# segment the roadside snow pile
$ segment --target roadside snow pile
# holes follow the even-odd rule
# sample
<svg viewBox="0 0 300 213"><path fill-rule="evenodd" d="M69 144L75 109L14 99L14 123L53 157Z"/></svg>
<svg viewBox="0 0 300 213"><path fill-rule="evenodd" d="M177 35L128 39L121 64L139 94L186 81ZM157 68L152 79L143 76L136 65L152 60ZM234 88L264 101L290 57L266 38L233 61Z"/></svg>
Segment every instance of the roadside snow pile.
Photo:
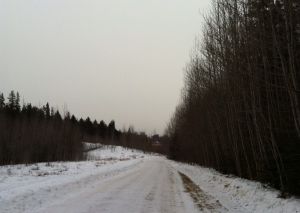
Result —
<svg viewBox="0 0 300 213"><path fill-rule="evenodd" d="M87 157L88 160L127 160L131 159L144 158L145 156L145 154L141 151L136 150L132 149L127 149L123 147L119 146L108 146L104 145L99 148L95 150L88 152Z"/></svg>
<svg viewBox="0 0 300 213"><path fill-rule="evenodd" d="M280 192L267 187L260 183L239 178L223 175L212 169L211 169L170 161L171 164L174 168L188 176L206 193L217 199L229 212L246 213L250 213L254 212L259 213L283 213L281 212L290 213L300 213L300 200L293 197L288 199L283 199L278 197Z"/></svg>

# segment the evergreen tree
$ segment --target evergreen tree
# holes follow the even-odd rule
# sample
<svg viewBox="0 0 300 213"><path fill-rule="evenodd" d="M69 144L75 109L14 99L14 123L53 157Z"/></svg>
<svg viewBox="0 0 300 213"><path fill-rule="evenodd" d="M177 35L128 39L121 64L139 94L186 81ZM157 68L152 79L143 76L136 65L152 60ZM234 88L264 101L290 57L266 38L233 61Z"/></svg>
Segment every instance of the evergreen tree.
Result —
<svg viewBox="0 0 300 213"><path fill-rule="evenodd" d="M97 127L98 125L98 123L96 119L95 119L93 123L94 127Z"/></svg>
<svg viewBox="0 0 300 213"><path fill-rule="evenodd" d="M98 126L99 130L99 133L102 138L105 138L107 129L107 127L106 123L102 120L99 124L99 128Z"/></svg>
<svg viewBox="0 0 300 213"><path fill-rule="evenodd" d="M57 109L54 115L54 118L59 121L63 120L62 119L62 118L58 110Z"/></svg>
<svg viewBox="0 0 300 213"><path fill-rule="evenodd" d="M50 107L48 101L44 107L44 112L47 119L49 119L51 115L50 112Z"/></svg>
<svg viewBox="0 0 300 213"><path fill-rule="evenodd" d="M113 120L109 123L108 128L108 134L111 139L113 139L115 134L115 121Z"/></svg>
<svg viewBox="0 0 300 213"><path fill-rule="evenodd" d="M16 93L15 106L15 111L20 112L21 107L20 104L20 97L19 92Z"/></svg>
<svg viewBox="0 0 300 213"><path fill-rule="evenodd" d="M0 93L0 109L3 109L5 106L5 99L3 93Z"/></svg>
<svg viewBox="0 0 300 213"><path fill-rule="evenodd" d="M94 133L93 123L92 123L90 118L88 116L85 121L85 129L89 135L93 135Z"/></svg>
<svg viewBox="0 0 300 213"><path fill-rule="evenodd" d="M10 110L14 110L16 105L15 102L16 104L16 96L14 91L13 90L9 93L8 100L8 107Z"/></svg>
<svg viewBox="0 0 300 213"><path fill-rule="evenodd" d="M116 130L115 129L115 121L113 120L109 123L108 128L110 131Z"/></svg>
<svg viewBox="0 0 300 213"><path fill-rule="evenodd" d="M71 118L71 116L70 112L66 112L64 118L66 120L70 120Z"/></svg>
<svg viewBox="0 0 300 213"><path fill-rule="evenodd" d="M50 117L54 117L55 113L55 111L53 107L51 107L50 113Z"/></svg>
<svg viewBox="0 0 300 213"><path fill-rule="evenodd" d="M85 132L85 122L81 117L78 122L79 126L81 130L81 132Z"/></svg>
<svg viewBox="0 0 300 213"><path fill-rule="evenodd" d="M77 120L75 116L73 114L71 117L71 121L73 124L77 124Z"/></svg>

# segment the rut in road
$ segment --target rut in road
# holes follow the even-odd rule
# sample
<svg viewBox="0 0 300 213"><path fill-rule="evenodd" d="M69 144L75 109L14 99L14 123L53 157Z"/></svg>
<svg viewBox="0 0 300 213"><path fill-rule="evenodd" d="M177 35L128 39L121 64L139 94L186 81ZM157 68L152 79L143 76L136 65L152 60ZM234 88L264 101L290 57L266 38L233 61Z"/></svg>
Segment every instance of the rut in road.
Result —
<svg viewBox="0 0 300 213"><path fill-rule="evenodd" d="M228 210L224 207L223 207L219 201L220 200L216 200L211 196L210 196L200 189L200 187L195 184L188 176L180 172L178 172L182 179L186 192L188 192L191 196L193 199L195 203L201 211L201 212L218 213L224 212L228 212Z"/></svg>

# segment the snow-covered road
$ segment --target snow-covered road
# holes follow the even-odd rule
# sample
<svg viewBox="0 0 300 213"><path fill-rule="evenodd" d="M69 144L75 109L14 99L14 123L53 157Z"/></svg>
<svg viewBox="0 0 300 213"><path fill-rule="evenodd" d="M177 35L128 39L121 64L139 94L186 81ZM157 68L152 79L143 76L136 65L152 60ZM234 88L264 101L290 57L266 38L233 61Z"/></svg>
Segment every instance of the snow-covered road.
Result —
<svg viewBox="0 0 300 213"><path fill-rule="evenodd" d="M45 208L38 209L41 212L55 213L60 212L71 212L75 213L88 212L104 212L115 213L126 212L135 213L168 212L173 213L192 212L196 212L195 207L192 201L184 191L178 173L162 158L153 158L143 161L139 164L125 171L119 173L105 180L90 182L84 191L66 199L60 199Z"/></svg>
<svg viewBox="0 0 300 213"><path fill-rule="evenodd" d="M0 213L80 213L143 213L155 213L164 212L177 213L211 212L250 213L254 212L265 213L285 212L289 213L300 212L300 201L296 198L283 199L278 197L279 192L259 183L235 177L223 175L214 170L192 165L171 161L161 156L148 155L136 150L125 149L121 147L103 147L88 153L88 160L79 162L62 162L42 163L27 165L0 166Z"/></svg>
<svg viewBox="0 0 300 213"><path fill-rule="evenodd" d="M89 152L88 161L76 162L65 162L41 163L29 165L20 165L4 166L0 167L0 213L17 213L21 212L34 213L40 212L67 213L88 212L115 213L166 212L199 212L190 195L185 190L180 176L176 169L164 157L147 155L141 152L134 150L129 150L119 147L107 147Z"/></svg>

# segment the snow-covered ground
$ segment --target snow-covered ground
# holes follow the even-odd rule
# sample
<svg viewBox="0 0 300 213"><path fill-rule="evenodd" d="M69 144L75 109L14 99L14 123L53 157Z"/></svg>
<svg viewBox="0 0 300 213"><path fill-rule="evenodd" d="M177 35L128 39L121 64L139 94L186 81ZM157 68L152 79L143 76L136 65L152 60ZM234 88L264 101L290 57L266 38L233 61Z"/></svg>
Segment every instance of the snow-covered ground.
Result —
<svg viewBox="0 0 300 213"><path fill-rule="evenodd" d="M102 146L102 148L93 150L89 152L88 153L87 159L90 160L127 160L139 158L144 158L145 155L146 154L138 150L130 149L126 149L120 146Z"/></svg>
<svg viewBox="0 0 300 213"><path fill-rule="evenodd" d="M83 142L83 147L84 151L95 150L93 149L101 148L103 145L100 143L95 143Z"/></svg>
<svg viewBox="0 0 300 213"><path fill-rule="evenodd" d="M286 199L277 198L278 192L270 189L264 188L261 184L232 177L227 177L209 169L170 161L161 156L148 155L136 150L131 150L120 147L98 145L101 148L87 152L87 161L75 162L63 162L41 163L29 165L0 166L0 213L35 212L53 212L57 213L80 212L128 212L132 213L139 212L224 212L300 212L300 201L294 198ZM84 146L96 146L88 144Z"/></svg>
<svg viewBox="0 0 300 213"><path fill-rule="evenodd" d="M260 183L239 178L223 175L212 169L170 161L168 162L177 170L188 176L208 195L219 201L227 210L228 212L235 213L254 213L295 213L300 212L300 199L293 198L285 199L279 198L280 192L265 186Z"/></svg>

